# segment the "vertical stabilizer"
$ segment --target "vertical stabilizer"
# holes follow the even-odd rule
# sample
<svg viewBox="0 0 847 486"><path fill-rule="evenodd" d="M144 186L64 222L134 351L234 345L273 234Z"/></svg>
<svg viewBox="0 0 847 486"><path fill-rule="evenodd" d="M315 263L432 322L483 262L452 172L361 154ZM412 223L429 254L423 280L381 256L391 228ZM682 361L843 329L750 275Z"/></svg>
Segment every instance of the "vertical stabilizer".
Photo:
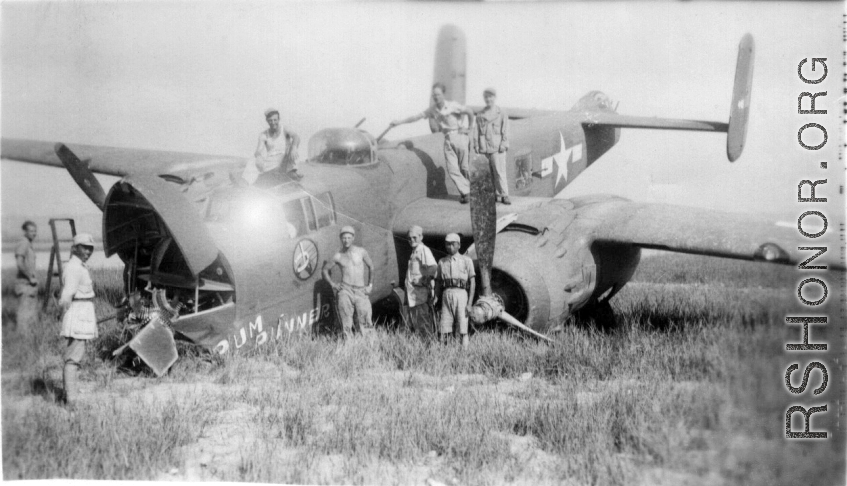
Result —
<svg viewBox="0 0 847 486"><path fill-rule="evenodd" d="M739 44L728 131L727 138L727 156L732 163L739 158L743 150L745 144L751 97L752 80L754 59L754 43L752 35L748 33L744 35Z"/></svg>
<svg viewBox="0 0 847 486"><path fill-rule="evenodd" d="M445 98L464 104L466 97L466 39L464 33L456 25L444 25L439 32L436 49L433 77L433 83L440 82L446 86ZM433 126L432 120L429 125L434 133L438 128Z"/></svg>

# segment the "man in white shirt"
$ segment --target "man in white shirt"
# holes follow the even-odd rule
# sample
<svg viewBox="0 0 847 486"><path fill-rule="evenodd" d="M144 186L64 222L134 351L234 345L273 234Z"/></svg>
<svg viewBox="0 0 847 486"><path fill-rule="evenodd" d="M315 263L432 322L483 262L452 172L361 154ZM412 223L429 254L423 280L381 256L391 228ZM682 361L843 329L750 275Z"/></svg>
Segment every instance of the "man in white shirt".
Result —
<svg viewBox="0 0 847 486"><path fill-rule="evenodd" d="M73 405L77 398L77 373L85 353L86 341L97 338L98 332L93 300L94 294L92 280L86 264L94 249L94 242L92 236L86 233L79 233L73 238L72 256L63 272L63 286L59 303L63 312L60 336L66 338L66 345L63 355L64 366L63 377L66 404Z"/></svg>
<svg viewBox="0 0 847 486"><path fill-rule="evenodd" d="M253 184L262 174L275 174L281 172L296 180L301 178L296 167L296 162L300 140L298 135L281 125L279 111L275 108L268 108L265 112L265 117L269 128L259 134L258 143L253 159L249 161L242 176L248 183Z"/></svg>
<svg viewBox="0 0 847 486"><path fill-rule="evenodd" d="M405 284L407 304L409 308L407 325L411 325L415 331L422 334L429 335L435 333L431 302L434 292L434 279L437 267L437 263L431 251L422 241L422 227L415 225L410 228L408 234L410 245L413 249L408 261Z"/></svg>
<svg viewBox="0 0 847 486"><path fill-rule="evenodd" d="M448 173L456 186L460 195L460 203L467 204L470 190L468 162L469 154L469 145L468 130L463 124L461 119L463 115L467 115L473 124L474 114L471 109L456 102L444 99L445 86L441 83L435 83L432 88L432 95L433 105L419 113L403 119L395 120L390 123L391 127L427 118L434 122L445 136L444 153Z"/></svg>

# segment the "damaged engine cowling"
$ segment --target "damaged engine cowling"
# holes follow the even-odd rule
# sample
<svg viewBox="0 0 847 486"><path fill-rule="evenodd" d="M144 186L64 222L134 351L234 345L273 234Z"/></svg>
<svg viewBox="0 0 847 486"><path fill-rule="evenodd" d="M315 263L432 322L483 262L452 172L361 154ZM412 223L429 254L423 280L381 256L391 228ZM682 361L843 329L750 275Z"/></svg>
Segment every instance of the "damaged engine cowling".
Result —
<svg viewBox="0 0 847 486"><path fill-rule="evenodd" d="M498 234L492 272L492 291L502 299L507 312L536 331L546 334L576 311L608 300L632 277L640 259L640 249L630 245L615 245L589 241L584 238L571 237L559 219L556 224L539 228L525 223L511 224ZM518 218L528 221L532 218Z"/></svg>

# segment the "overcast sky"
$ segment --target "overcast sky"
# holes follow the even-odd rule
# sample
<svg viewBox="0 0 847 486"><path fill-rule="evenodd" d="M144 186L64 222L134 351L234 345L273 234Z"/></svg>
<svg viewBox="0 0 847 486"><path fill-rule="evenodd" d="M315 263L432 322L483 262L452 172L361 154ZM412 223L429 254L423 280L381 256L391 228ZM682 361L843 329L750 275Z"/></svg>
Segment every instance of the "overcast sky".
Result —
<svg viewBox="0 0 847 486"><path fill-rule="evenodd" d="M619 113L727 121L738 41L745 32L751 32L757 42L752 106L746 151L734 165L725 160L725 135L625 129L620 142L565 191L565 196L598 192L618 194L632 199L762 213L791 221L802 211L796 202L796 183L803 178L829 178L826 195L834 198L845 174L837 166L841 85L841 3L545 3L541 4L363 3L342 4L252 3L2 3L2 136L94 144L247 156L253 152L258 132L265 127L262 111L270 105L281 108L283 122L306 139L322 127L351 126L366 116L365 129L379 134L391 120L421 111L427 104L437 32L441 24L454 23L466 31L468 46L467 102L482 105L481 90L496 85L502 106L566 109L587 92L598 88L620 103ZM63 171L3 161L1 169L3 228L17 227L19 218L98 213ZM814 154L798 147L797 128L812 120L830 128L827 148ZM829 77L821 85L803 85L796 76L798 61L810 57L828 57ZM797 94L817 88L830 93L817 104L829 110L828 116L797 115ZM391 132L388 138L427 133L427 124L420 122ZM817 168L822 159L831 162L827 172Z"/></svg>

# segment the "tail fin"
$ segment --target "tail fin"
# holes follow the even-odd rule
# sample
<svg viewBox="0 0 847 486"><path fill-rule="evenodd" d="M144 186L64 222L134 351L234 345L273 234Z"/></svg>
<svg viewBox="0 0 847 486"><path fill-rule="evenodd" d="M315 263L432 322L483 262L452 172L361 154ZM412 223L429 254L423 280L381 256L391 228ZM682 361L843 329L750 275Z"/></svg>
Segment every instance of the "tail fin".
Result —
<svg viewBox="0 0 847 486"><path fill-rule="evenodd" d="M732 163L740 156L745 144L750 105L754 59L754 41L750 33L744 35L739 44L738 54L727 138L727 156Z"/></svg>
<svg viewBox="0 0 847 486"><path fill-rule="evenodd" d="M456 26L447 24L440 29L437 42L433 76L433 83L442 83L446 86L445 97L465 105L466 93L466 38L462 30ZM430 126L433 132L439 129L430 121Z"/></svg>

